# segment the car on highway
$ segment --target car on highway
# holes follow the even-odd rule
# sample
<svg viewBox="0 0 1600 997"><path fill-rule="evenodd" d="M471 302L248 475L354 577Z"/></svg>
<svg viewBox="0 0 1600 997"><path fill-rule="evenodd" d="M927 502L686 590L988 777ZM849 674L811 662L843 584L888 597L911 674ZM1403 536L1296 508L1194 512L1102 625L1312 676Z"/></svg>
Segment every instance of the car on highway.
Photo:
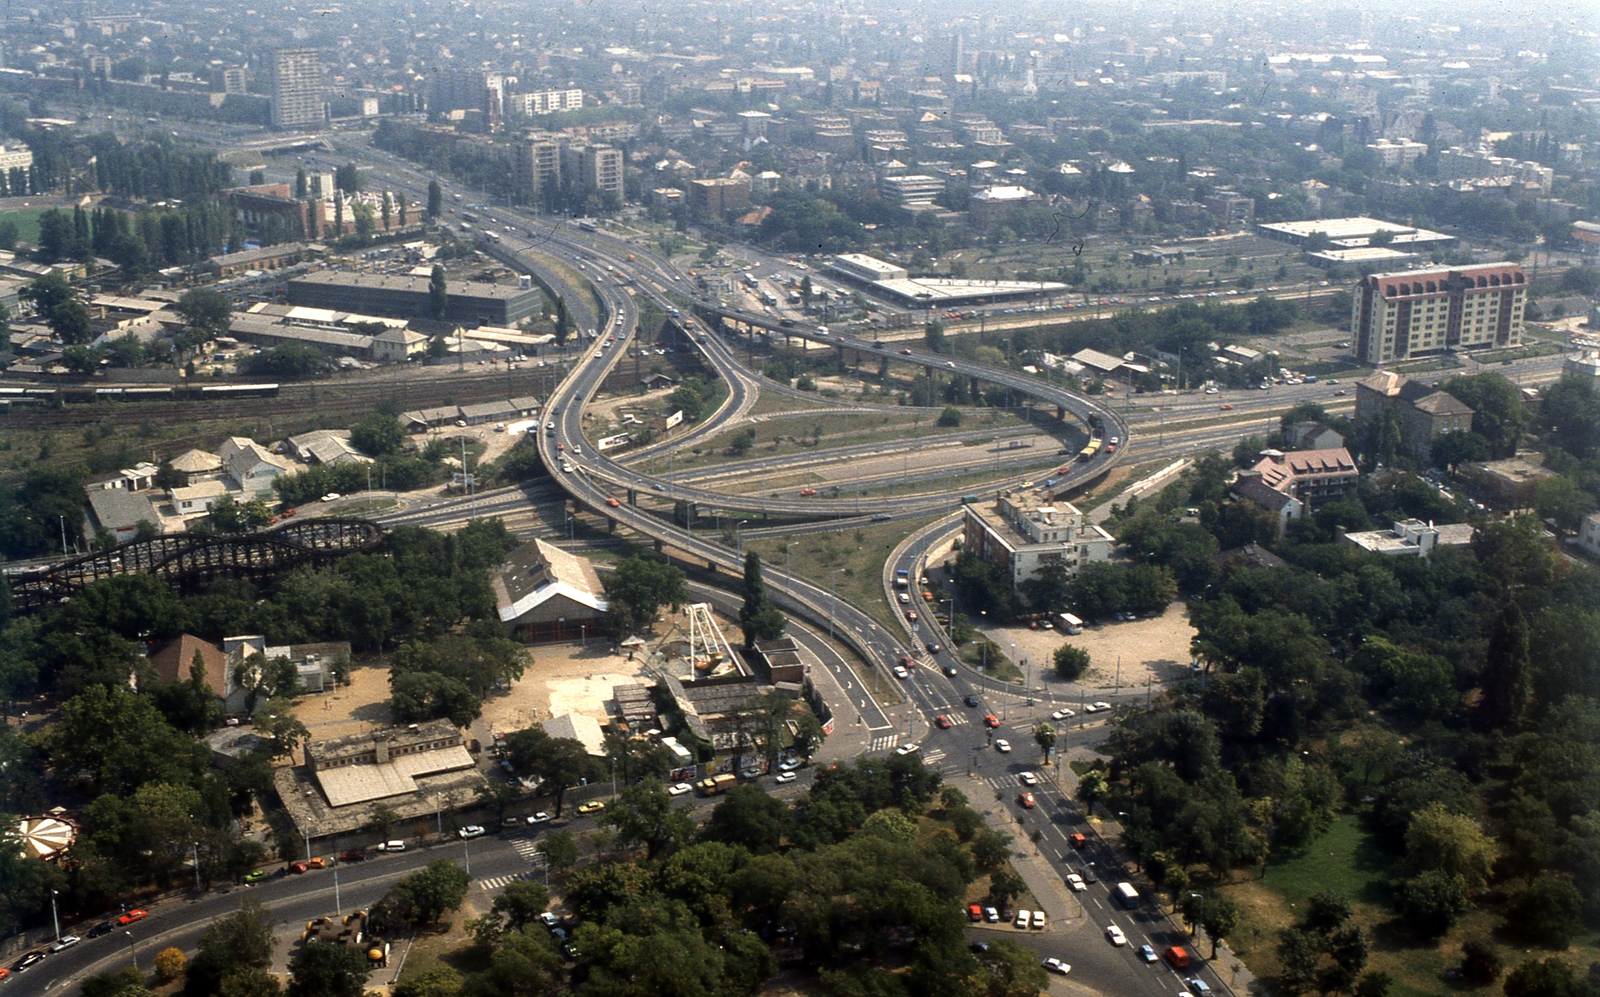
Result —
<svg viewBox="0 0 1600 997"><path fill-rule="evenodd" d="M146 918L149 912L141 908L133 908L118 918L118 924L125 926Z"/></svg>
<svg viewBox="0 0 1600 997"><path fill-rule="evenodd" d="M1123 946L1127 944L1127 940L1123 930L1118 926L1113 924L1106 927L1106 936L1113 946Z"/></svg>
<svg viewBox="0 0 1600 997"><path fill-rule="evenodd" d="M79 944L82 940L81 936L73 935L66 935L50 947L50 953L58 953Z"/></svg>
<svg viewBox="0 0 1600 997"><path fill-rule="evenodd" d="M1101 701L1097 701L1085 707L1085 712L1099 712L1110 711L1113 707L1107 702Z"/></svg>
<svg viewBox="0 0 1600 997"><path fill-rule="evenodd" d="M342 497L339 493L331 492L321 496L321 501L325 503L337 501Z"/></svg>
<svg viewBox="0 0 1600 997"><path fill-rule="evenodd" d="M915 610L906 610L905 615L907 620L914 623L918 621L918 616Z"/></svg>
<svg viewBox="0 0 1600 997"><path fill-rule="evenodd" d="M677 796L684 795L692 791L692 786L688 783L680 782L672 785L667 788L668 795Z"/></svg>
<svg viewBox="0 0 1600 997"><path fill-rule="evenodd" d="M243 881L247 883L256 883L264 881L272 876L270 870L263 868L253 869L243 877Z"/></svg>
<svg viewBox="0 0 1600 997"><path fill-rule="evenodd" d="M954 369L957 367L953 361L946 361L944 365L950 369Z"/></svg>
<svg viewBox="0 0 1600 997"><path fill-rule="evenodd" d="M1075 873L1070 873L1064 878L1067 883L1074 892L1082 892L1086 890L1086 885L1082 877Z"/></svg>
<svg viewBox="0 0 1600 997"><path fill-rule="evenodd" d="M486 829L480 825L469 825L458 829L458 837L464 840L480 837L486 834Z"/></svg>
<svg viewBox="0 0 1600 997"><path fill-rule="evenodd" d="M1012 749L1008 740L1004 739L996 739L994 743L995 749L1000 753L1010 753Z"/></svg>
<svg viewBox="0 0 1600 997"><path fill-rule="evenodd" d="M1023 792L1018 795L1017 799L1019 804L1026 809L1032 809L1036 807L1036 801L1033 793L1029 792Z"/></svg>
<svg viewBox="0 0 1600 997"><path fill-rule="evenodd" d="M42 951L35 951L29 953L21 958L17 963L13 964L12 970L16 972L22 972L46 958L47 953Z"/></svg>
<svg viewBox="0 0 1600 997"><path fill-rule="evenodd" d="M1065 708L1056 711L1051 714L1051 719L1058 721L1069 719L1076 715L1074 711Z"/></svg>
<svg viewBox="0 0 1600 997"><path fill-rule="evenodd" d="M1157 962L1159 958L1153 947L1149 944L1140 945L1139 953L1140 957L1147 963L1152 963Z"/></svg>
<svg viewBox="0 0 1600 997"><path fill-rule="evenodd" d="M942 666L941 671L948 677L955 677L959 674L958 670L954 665L946 665Z"/></svg>
<svg viewBox="0 0 1600 997"><path fill-rule="evenodd" d="M533 814L525 818L526 825L535 825L550 822L552 818L550 814L541 811Z"/></svg>
<svg viewBox="0 0 1600 997"><path fill-rule="evenodd" d="M572 454L576 456L581 456L582 450L580 445L575 444L572 448Z"/></svg>
<svg viewBox="0 0 1600 997"><path fill-rule="evenodd" d="M941 729L949 729L954 725L947 715L939 715L933 718L934 725Z"/></svg>
<svg viewBox="0 0 1600 997"><path fill-rule="evenodd" d="M1219 406L1219 411L1232 411L1234 408L1233 404L1225 403Z"/></svg>
<svg viewBox="0 0 1600 997"><path fill-rule="evenodd" d="M607 506L614 508L620 507L620 503L618 499L614 497L609 497L605 500Z"/></svg>
<svg viewBox="0 0 1600 997"><path fill-rule="evenodd" d="M1000 719L992 714L988 714L983 717L983 722L986 727L992 729L1000 727Z"/></svg>
<svg viewBox="0 0 1600 997"><path fill-rule="evenodd" d="M901 756L912 754L919 750L919 745L912 743L899 746L895 750L895 754Z"/></svg>
<svg viewBox="0 0 1600 997"><path fill-rule="evenodd" d="M1212 988L1202 980L1198 978L1188 978L1185 982L1186 986L1195 997L1210 997L1212 992Z"/></svg>
<svg viewBox="0 0 1600 997"><path fill-rule="evenodd" d="M1060 975L1065 975L1069 974L1071 970L1071 966L1054 957L1050 957L1043 960L1041 964L1047 971L1056 973Z"/></svg>
<svg viewBox="0 0 1600 997"><path fill-rule="evenodd" d="M895 665L892 669L892 673L897 679L906 680L909 678L909 673L906 668L900 665Z"/></svg>
<svg viewBox="0 0 1600 997"><path fill-rule="evenodd" d="M775 782L779 784L786 784L797 780L798 776L794 771L780 772L775 778Z"/></svg>
<svg viewBox="0 0 1600 997"><path fill-rule="evenodd" d="M924 645L930 654L938 654L940 650L940 645L934 642L928 642Z"/></svg>
<svg viewBox="0 0 1600 997"><path fill-rule="evenodd" d="M597 813L604 810L607 804L604 801L595 800L583 803L578 808L578 813L582 815Z"/></svg>
<svg viewBox="0 0 1600 997"><path fill-rule="evenodd" d="M1039 781L1037 775L1032 772L1024 772L1019 775L1019 782L1023 785L1031 787L1036 786Z"/></svg>

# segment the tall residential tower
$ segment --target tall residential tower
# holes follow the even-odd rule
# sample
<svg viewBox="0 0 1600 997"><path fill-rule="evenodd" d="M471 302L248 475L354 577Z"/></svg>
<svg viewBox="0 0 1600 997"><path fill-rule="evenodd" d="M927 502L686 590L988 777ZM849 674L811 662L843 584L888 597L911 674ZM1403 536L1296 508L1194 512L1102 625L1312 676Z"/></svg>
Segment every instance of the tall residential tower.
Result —
<svg viewBox="0 0 1600 997"><path fill-rule="evenodd" d="M314 48L279 48L270 53L271 92L271 124L277 128L313 128L322 126L326 119L323 91L322 71L318 50Z"/></svg>

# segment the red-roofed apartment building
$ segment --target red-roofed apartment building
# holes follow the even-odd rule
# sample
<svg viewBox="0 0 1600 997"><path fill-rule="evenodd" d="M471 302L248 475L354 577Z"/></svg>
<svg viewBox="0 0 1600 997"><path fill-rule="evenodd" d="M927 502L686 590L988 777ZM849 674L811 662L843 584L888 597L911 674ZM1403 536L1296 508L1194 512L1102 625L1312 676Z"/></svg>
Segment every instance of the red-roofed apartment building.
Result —
<svg viewBox="0 0 1600 997"><path fill-rule="evenodd" d="M1356 488L1359 481L1359 469L1347 449L1337 448L1283 452L1275 450L1263 451L1261 460L1252 468L1241 472L1233 489L1234 494L1269 509L1283 522L1306 515L1322 504L1335 500Z"/></svg>
<svg viewBox="0 0 1600 997"><path fill-rule="evenodd" d="M1356 335L1356 354L1367 363L1375 366L1416 356L1438 354L1448 351L1520 346L1528 285L1522 268L1512 263L1493 263L1461 267L1444 267L1368 275L1359 282L1352 303L1352 328Z"/></svg>

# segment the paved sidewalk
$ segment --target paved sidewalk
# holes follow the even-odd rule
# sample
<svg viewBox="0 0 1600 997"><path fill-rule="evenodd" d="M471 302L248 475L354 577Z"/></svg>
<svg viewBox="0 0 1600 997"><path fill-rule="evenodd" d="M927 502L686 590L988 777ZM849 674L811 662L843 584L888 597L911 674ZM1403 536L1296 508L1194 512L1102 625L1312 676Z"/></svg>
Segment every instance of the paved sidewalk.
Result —
<svg viewBox="0 0 1600 997"><path fill-rule="evenodd" d="M1039 905L1045 912L1052 928L1063 927L1083 917L1085 912L1079 900L1061 880L1037 845L1029 839L1026 830L1000 801L993 800L994 788L988 784L962 774L948 778L947 782L966 794L972 807L983 815L989 828L1011 835L1013 839L1012 864Z"/></svg>

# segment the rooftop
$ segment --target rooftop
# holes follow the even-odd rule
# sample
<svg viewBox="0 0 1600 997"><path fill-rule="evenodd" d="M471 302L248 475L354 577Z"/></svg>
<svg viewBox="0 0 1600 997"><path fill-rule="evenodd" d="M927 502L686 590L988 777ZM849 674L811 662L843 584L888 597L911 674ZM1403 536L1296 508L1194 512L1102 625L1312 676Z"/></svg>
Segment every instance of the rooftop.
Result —
<svg viewBox="0 0 1600 997"><path fill-rule="evenodd" d="M325 286L349 286L406 293L427 294L431 278L394 274L371 274L324 270L291 279L290 284ZM446 279L447 294L452 297L483 298L514 300L539 292L535 290L506 285Z"/></svg>

